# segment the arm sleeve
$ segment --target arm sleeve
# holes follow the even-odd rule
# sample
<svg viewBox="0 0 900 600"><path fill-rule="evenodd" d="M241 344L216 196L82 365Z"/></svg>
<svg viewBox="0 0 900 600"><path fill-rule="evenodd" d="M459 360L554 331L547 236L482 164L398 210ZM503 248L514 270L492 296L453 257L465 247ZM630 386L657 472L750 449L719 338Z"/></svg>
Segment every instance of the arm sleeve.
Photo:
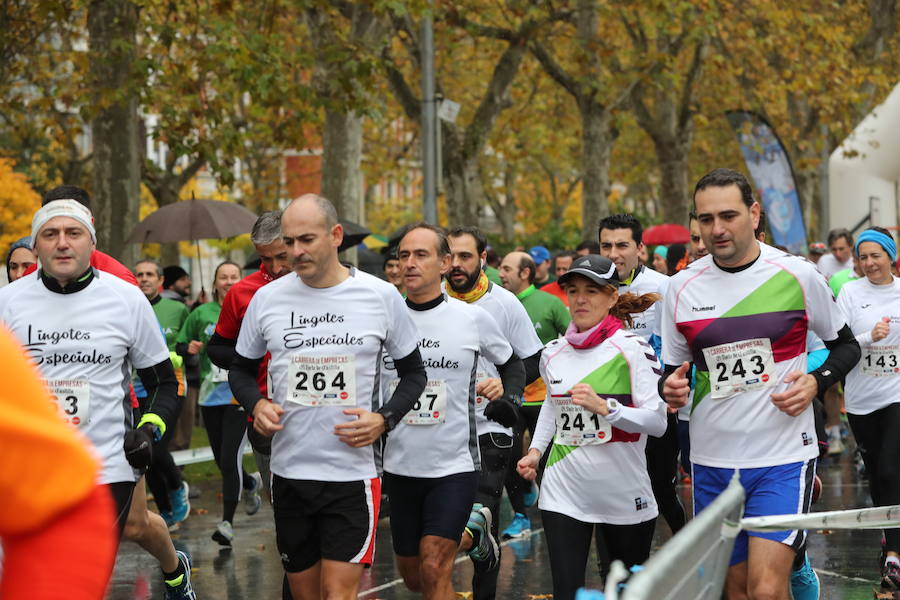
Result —
<svg viewBox="0 0 900 600"><path fill-rule="evenodd" d="M223 337L216 331L209 340L206 347L208 357L213 364L222 369L229 370L236 355L235 347L236 345L236 340Z"/></svg>
<svg viewBox="0 0 900 600"><path fill-rule="evenodd" d="M497 365L498 370L503 387L505 397L510 398L516 405L521 405L524 391L525 381L525 370L522 361L513 353L507 362Z"/></svg>
<svg viewBox="0 0 900 600"><path fill-rule="evenodd" d="M531 441L530 447L539 450L543 456L554 435L556 426L555 417L555 406L548 392L547 397L541 407L536 425L534 434Z"/></svg>
<svg viewBox="0 0 900 600"><path fill-rule="evenodd" d="M137 369L137 373L147 393L147 412L152 413L160 417L165 424L166 430L175 423L180 413L180 407L177 396L178 383L170 360L167 358L163 361L150 367Z"/></svg>
<svg viewBox="0 0 900 600"><path fill-rule="evenodd" d="M837 338L832 340L823 340L829 351L829 355L823 364L811 373L816 379L818 384L818 390L820 394L836 383L844 379L860 359L861 353L860 347L848 326L844 325L838 332Z"/></svg>
<svg viewBox="0 0 900 600"><path fill-rule="evenodd" d="M398 385L389 401L377 410L385 419L386 431L390 432L411 409L424 390L427 383L427 373L417 346L413 352L403 358L394 361L399 379Z"/></svg>
<svg viewBox="0 0 900 600"><path fill-rule="evenodd" d="M621 350L628 360L631 377L632 400L633 406L622 406L607 418L608 422L621 430L631 433L644 433L659 438L666 430L667 426L666 407L658 392L659 368L655 357L649 357L637 343L632 347L625 346Z"/></svg>
<svg viewBox="0 0 900 600"><path fill-rule="evenodd" d="M525 373L525 385L528 385L532 383L540 377L540 371L539 367L543 349L542 348L532 355L522 360Z"/></svg>
<svg viewBox="0 0 900 600"><path fill-rule="evenodd" d="M229 386L234 397L244 409L248 415L252 415L254 407L261 400L260 389L256 378L262 358L252 359L241 356L232 350L234 358L229 364L228 377Z"/></svg>

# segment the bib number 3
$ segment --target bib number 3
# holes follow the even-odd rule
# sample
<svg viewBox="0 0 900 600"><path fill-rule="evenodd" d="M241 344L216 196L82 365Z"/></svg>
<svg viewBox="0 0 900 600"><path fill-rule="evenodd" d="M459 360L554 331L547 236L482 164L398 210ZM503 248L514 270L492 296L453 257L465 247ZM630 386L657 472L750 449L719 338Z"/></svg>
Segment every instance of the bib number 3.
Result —
<svg viewBox="0 0 900 600"><path fill-rule="evenodd" d="M287 400L307 407L336 406L356 406L355 357L351 355L315 356L292 355L289 362L289 380Z"/></svg>
<svg viewBox="0 0 900 600"><path fill-rule="evenodd" d="M58 406L60 414L66 421L77 427L82 427L88 424L90 412L90 383L83 379L57 379L47 381L48 386Z"/></svg>
<svg viewBox="0 0 900 600"><path fill-rule="evenodd" d="M572 403L571 396L565 395L557 396L553 396L556 420L556 442L562 445L571 446L600 445L609 442L612 436L612 428L608 421L603 417Z"/></svg>
<svg viewBox="0 0 900 600"><path fill-rule="evenodd" d="M738 393L775 386L775 362L769 338L759 338L709 347L703 350L704 356L710 373L711 393L713 398L721 399L730 397Z"/></svg>

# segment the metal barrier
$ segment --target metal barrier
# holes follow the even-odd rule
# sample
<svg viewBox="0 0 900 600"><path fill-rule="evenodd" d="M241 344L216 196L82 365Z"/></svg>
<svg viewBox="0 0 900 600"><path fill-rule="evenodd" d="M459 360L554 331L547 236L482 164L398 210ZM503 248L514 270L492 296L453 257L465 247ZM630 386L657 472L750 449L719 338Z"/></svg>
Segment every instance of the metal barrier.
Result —
<svg viewBox="0 0 900 600"><path fill-rule="evenodd" d="M717 600L721 598L730 558L736 537L741 530L740 523L743 512L745 493L736 474L726 489L706 508L649 558L643 569L630 578L624 591L619 593L612 571L607 583L605 593L607 600ZM614 571L621 574L626 570L617 560L618 566Z"/></svg>
<svg viewBox="0 0 900 600"><path fill-rule="evenodd" d="M207 446L184 450L174 451L171 454L176 465L180 466L205 462L214 460L213 453L211 447ZM244 455L252 454L252 449L248 443L244 450Z"/></svg>

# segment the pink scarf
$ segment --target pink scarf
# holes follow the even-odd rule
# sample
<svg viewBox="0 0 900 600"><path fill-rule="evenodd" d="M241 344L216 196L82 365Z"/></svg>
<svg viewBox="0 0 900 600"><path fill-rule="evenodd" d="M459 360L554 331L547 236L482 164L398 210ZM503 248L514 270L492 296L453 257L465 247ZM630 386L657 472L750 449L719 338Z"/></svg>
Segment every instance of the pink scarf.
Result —
<svg viewBox="0 0 900 600"><path fill-rule="evenodd" d="M565 338L571 346L577 349L583 349L595 347L611 336L617 331L622 328L622 321L612 315L608 315L605 319L593 327L583 332L578 332L574 322L570 323L565 333Z"/></svg>

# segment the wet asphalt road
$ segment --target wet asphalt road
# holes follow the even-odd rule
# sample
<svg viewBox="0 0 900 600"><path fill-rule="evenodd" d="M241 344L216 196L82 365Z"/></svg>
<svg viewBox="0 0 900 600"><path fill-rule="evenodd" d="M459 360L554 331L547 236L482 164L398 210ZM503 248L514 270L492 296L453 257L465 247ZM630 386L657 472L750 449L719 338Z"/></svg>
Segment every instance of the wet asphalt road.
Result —
<svg viewBox="0 0 900 600"><path fill-rule="evenodd" d="M201 497L192 502L192 515L173 536L177 547L189 550L194 562L194 586L199 599L248 600L281 598L282 569L276 548L271 508L266 506L254 517L246 517L239 506L235 524L235 541L232 550L222 550L210 537L220 517L220 503L215 482L202 487ZM811 532L809 547L811 561L821 580L823 599L846 600L871 600L873 587L877 585L880 531L853 531ZM533 534L525 540L512 542L504 546L497 599L531 599L549 595L552 591L547 553L537 511L532 509ZM120 550L109 596L113 600L130 600L163 597L161 576L153 559L132 543L124 543ZM817 468L823 482L822 496L812 511L859 508L871 505L866 485L857 474L851 455L846 453L835 459L825 459ZM420 597L405 589L394 566L387 518L379 523L375 566L364 574L360 597L368 599L402 600ZM471 591L471 566L468 558L460 557L455 568L454 585L458 592ZM656 545L663 543L670 535L665 524L658 524ZM588 584L597 587L600 582L595 568L588 566ZM507 525L511 516L505 500L500 529ZM680 490L686 506L690 506L690 486L682 486Z"/></svg>

